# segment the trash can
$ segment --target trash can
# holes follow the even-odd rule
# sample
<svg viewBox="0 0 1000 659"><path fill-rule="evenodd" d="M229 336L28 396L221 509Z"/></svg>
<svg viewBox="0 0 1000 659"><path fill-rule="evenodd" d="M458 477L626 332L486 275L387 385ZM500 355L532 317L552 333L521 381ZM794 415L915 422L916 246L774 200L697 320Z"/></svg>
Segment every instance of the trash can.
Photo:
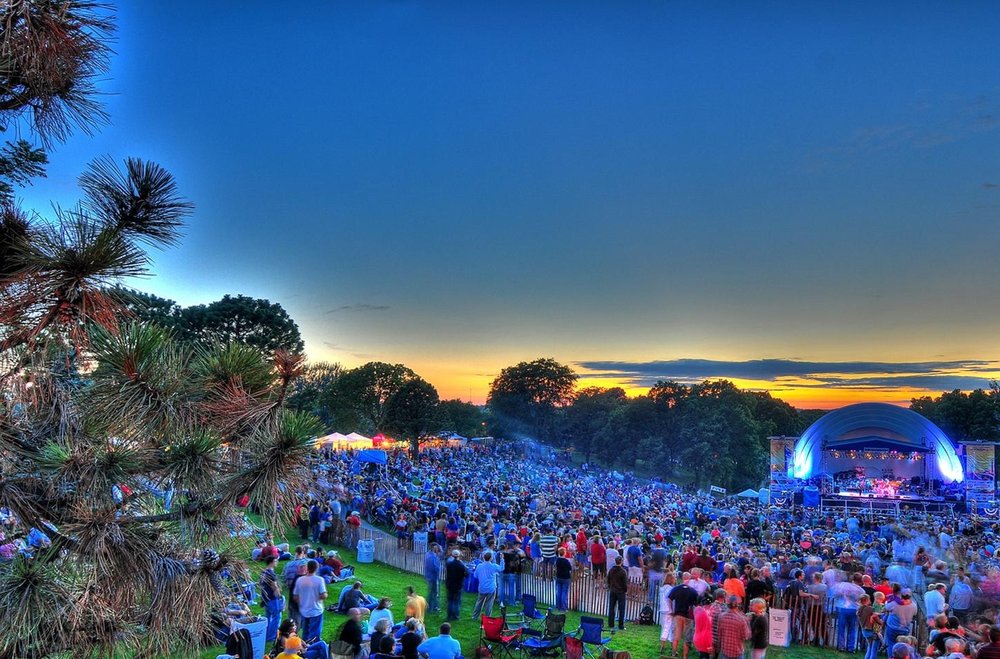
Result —
<svg viewBox="0 0 1000 659"><path fill-rule="evenodd" d="M357 547L357 563L372 563L374 560L375 545L374 540L369 539L359 540Z"/></svg>
<svg viewBox="0 0 1000 659"><path fill-rule="evenodd" d="M413 535L413 550L415 553L422 554L426 553L428 548L428 532L415 532Z"/></svg>

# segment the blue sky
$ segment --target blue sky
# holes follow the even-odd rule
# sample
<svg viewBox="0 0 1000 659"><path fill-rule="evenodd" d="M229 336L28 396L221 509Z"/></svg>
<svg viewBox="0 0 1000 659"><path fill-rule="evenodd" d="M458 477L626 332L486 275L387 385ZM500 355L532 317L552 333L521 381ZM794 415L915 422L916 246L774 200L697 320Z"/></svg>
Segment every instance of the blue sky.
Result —
<svg viewBox="0 0 1000 659"><path fill-rule="evenodd" d="M611 362L675 364L656 376L689 378L686 359L724 363L703 372L774 391L798 404L832 405L849 400L905 400L918 393L980 383L998 375L996 256L1000 235L1000 70L994 64L1000 12L988 3L892 3L348 2L286 3L122 2L115 55L105 89L112 123L95 137L77 136L52 151L49 178L24 191L24 203L45 212L51 200L68 205L76 198L75 178L92 158L139 156L165 164L197 207L181 247L155 255L155 276L137 286L190 305L236 292L279 301L301 325L310 357L354 365L373 359L407 363L448 395L481 400L500 367L546 355L574 365L593 383L646 386L630 369L591 369ZM883 364L868 374L828 365L819 381L777 372L748 374L738 365L757 360Z"/></svg>

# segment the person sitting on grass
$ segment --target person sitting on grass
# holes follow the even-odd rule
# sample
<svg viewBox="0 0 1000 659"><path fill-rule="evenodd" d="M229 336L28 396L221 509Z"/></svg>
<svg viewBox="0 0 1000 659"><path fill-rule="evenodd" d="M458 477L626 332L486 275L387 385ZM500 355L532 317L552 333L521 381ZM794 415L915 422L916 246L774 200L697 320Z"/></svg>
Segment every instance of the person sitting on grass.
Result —
<svg viewBox="0 0 1000 659"><path fill-rule="evenodd" d="M353 654L356 658L361 651L361 648L364 641L363 636L364 636L361 624L362 615L362 609L355 607L348 610L348 618L338 634L337 639L351 645L353 650Z"/></svg>
<svg viewBox="0 0 1000 659"><path fill-rule="evenodd" d="M372 619L376 616L374 611L369 619L369 629L371 630L370 639L370 647L373 653L380 647L382 639L388 638L390 642L390 648L394 648L395 644L395 639L391 632L392 625L389 620L384 617L378 618L373 624Z"/></svg>
<svg viewBox="0 0 1000 659"><path fill-rule="evenodd" d="M386 636L381 638L378 645L372 640L371 646L375 653L371 655L371 659L402 659L402 655L394 653L395 648L395 644L391 636Z"/></svg>
<svg viewBox="0 0 1000 659"><path fill-rule="evenodd" d="M346 612L353 608L373 609L377 606L378 602L374 597L363 592L361 581L356 581L351 585L346 587L342 590L337 611L340 612Z"/></svg>
<svg viewBox="0 0 1000 659"><path fill-rule="evenodd" d="M422 625L414 618L408 618L403 627L404 632L400 638L401 652L404 659L419 659L419 655L418 648L427 638Z"/></svg>
<svg viewBox="0 0 1000 659"><path fill-rule="evenodd" d="M370 629L375 629L380 621L386 619L390 630L395 625L391 609L392 603L391 599L387 597L383 597L378 602L377 606L372 610L368 621Z"/></svg>
<svg viewBox="0 0 1000 659"><path fill-rule="evenodd" d="M419 645L417 649L418 652L426 655L428 659L456 659L461 656L461 648L459 642L451 636L451 624L446 622L441 625L439 636L428 639Z"/></svg>
<svg viewBox="0 0 1000 659"><path fill-rule="evenodd" d="M305 659L327 659L329 655L329 648L326 642L319 640L309 643L297 636L297 624L293 619L287 619L279 626L277 639L270 655L276 659L300 658Z"/></svg>

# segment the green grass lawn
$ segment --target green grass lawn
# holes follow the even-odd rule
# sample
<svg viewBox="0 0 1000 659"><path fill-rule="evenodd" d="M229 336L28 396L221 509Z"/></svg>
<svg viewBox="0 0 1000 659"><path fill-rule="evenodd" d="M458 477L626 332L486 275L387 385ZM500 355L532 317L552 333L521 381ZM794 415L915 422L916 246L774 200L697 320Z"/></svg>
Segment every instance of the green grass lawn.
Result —
<svg viewBox="0 0 1000 659"><path fill-rule="evenodd" d="M364 583L364 591L376 597L386 596L393 599L393 618L398 622L403 619L406 587L411 584L419 593L426 594L426 587L421 576L408 573L380 563L358 565L354 551L339 549L346 563L355 565L358 569L357 577ZM612 649L629 651L634 659L654 659L659 656L659 626L632 626L627 623L626 630L615 635L611 644ZM453 635L461 644L464 655L472 659L479 639L479 623L470 619L475 599L474 594L465 593L463 597L462 619L453 625ZM787 648L773 648L768 651L768 659L816 659L832 657L846 657L850 655L830 650L799 646ZM324 616L322 639L330 643L345 621L344 616L328 612ZM426 625L430 635L436 635L438 627L444 620L444 612L437 614L428 614ZM220 646L202 650L199 659L213 659L224 649ZM568 612L567 629L575 629L579 623L580 613ZM331 599L338 595L342 586L335 584L330 587ZM259 564L253 567L255 575L261 570ZM442 589L442 609L444 606L444 594ZM499 614L499 608L495 606L494 614ZM697 657L693 651L689 656Z"/></svg>

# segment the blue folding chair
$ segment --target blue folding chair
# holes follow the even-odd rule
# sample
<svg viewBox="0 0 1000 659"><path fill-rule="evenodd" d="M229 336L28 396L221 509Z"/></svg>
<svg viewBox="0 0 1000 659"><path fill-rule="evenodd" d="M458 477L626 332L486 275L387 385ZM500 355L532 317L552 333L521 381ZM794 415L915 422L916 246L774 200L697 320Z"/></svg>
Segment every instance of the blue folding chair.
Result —
<svg viewBox="0 0 1000 659"><path fill-rule="evenodd" d="M527 628L523 628L524 639L520 647L531 656L552 656L562 653L565 636L566 613L555 613L550 608L544 620L544 628L541 632Z"/></svg>
<svg viewBox="0 0 1000 659"><path fill-rule="evenodd" d="M543 620L546 616L537 609L537 600L535 596L525 593L522 597L522 606L523 604L522 616L526 624L530 626L533 621Z"/></svg>
<svg viewBox="0 0 1000 659"><path fill-rule="evenodd" d="M605 649L612 639L614 633L614 629L608 630L609 636L604 636L605 631L602 618L586 616L581 616L580 625L576 633L576 637L583 643L585 656L593 658L599 656L599 653Z"/></svg>

